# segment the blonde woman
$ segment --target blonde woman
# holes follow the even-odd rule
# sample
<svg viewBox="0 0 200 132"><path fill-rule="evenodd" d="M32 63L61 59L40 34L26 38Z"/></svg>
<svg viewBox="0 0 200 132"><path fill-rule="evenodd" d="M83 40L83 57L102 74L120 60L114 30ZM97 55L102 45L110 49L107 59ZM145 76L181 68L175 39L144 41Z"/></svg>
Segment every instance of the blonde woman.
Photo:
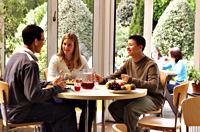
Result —
<svg viewBox="0 0 200 132"><path fill-rule="evenodd" d="M61 70L64 72L62 73L68 73L68 77L64 79L75 79L79 74L80 70L85 69L89 69L89 67L85 58L85 57L80 54L79 47L78 39L76 35L72 33L67 33L63 38L62 40L60 52L57 54L56 54L51 58L48 69L48 75L47 80L50 81L54 80ZM83 110L82 111L80 119L78 132L84 132L85 130L85 113L86 101L84 100L77 100L65 99L63 100L58 98L54 98L56 102L64 102L71 103L74 107L78 107ZM91 130L92 123L93 119L93 112L95 105L95 101L90 101L89 104L89 118L88 122L89 128L88 132L92 131Z"/></svg>
<svg viewBox="0 0 200 132"><path fill-rule="evenodd" d="M64 72L62 73L69 73L66 75L68 75L66 79L75 79L79 74L80 70L84 69L88 69L89 67L85 58L85 57L80 54L79 47L78 39L76 35L72 33L67 33L63 38L62 40L60 52L57 54L56 54L51 58L48 69L48 76L47 80L50 81L54 80L61 70Z"/></svg>

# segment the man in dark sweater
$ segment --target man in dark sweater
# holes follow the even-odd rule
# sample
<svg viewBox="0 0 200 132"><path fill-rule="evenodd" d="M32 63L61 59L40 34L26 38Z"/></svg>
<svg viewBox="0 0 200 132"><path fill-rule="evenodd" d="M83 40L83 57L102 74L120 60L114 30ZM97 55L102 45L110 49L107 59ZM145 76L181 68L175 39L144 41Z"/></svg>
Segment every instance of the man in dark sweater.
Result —
<svg viewBox="0 0 200 132"><path fill-rule="evenodd" d="M23 50L12 55L9 60L5 68L4 81L9 84L9 102L7 106L8 108L8 114L9 122L16 123L30 122L39 121L44 121L45 123L43 128L45 132L77 132L76 117L74 107L67 103L63 104L64 103L56 103L52 101L47 101L53 98L56 94L60 93L66 86L66 82L64 78L60 76L56 78L53 82L53 87L48 89L44 89L48 84L52 84L52 82L40 81L39 76L39 68L37 62L38 60L34 53L40 53L41 49L43 46L45 41L43 29L38 26L34 25L29 25L22 31L23 43L24 41L24 46ZM3 107L3 105L0 106Z"/></svg>
<svg viewBox="0 0 200 132"><path fill-rule="evenodd" d="M164 101L163 88L161 84L160 79L159 70L157 64L151 59L143 54L143 50L144 50L146 44L145 40L142 36L136 35L134 35L129 37L128 41L127 48L128 55L133 57L129 59L120 67L121 68L111 75L108 76L104 78L97 74L95 76L95 81L99 83L103 83L105 84L108 80L108 78L114 79L116 78L120 78L126 82L127 83L131 84L131 83L135 84L137 88L146 88L147 90L147 96L146 96L139 98L123 100L116 100L111 103L108 108L110 113L117 123L125 123L128 129L128 132L136 132L140 131L140 127L136 125L141 114L144 114L148 112L148 111L152 111L160 109Z"/></svg>

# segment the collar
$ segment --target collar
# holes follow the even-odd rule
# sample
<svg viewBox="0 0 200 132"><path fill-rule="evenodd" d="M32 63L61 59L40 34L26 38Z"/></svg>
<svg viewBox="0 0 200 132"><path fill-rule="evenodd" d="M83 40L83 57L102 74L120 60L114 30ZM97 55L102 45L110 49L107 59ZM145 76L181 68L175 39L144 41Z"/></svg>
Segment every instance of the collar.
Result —
<svg viewBox="0 0 200 132"><path fill-rule="evenodd" d="M22 51L23 52L28 53L26 54L30 55L33 60L38 61L38 59L31 50L27 48L23 48Z"/></svg>

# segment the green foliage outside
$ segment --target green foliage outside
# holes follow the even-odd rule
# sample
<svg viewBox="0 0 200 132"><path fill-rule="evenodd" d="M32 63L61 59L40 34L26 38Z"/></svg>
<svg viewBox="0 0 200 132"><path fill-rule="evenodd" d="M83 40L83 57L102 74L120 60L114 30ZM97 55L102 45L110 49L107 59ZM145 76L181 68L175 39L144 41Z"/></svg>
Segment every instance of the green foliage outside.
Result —
<svg viewBox="0 0 200 132"><path fill-rule="evenodd" d="M45 4L43 3L48 1L46 0L23 0L25 3L25 7L26 5L27 11L23 13L27 14L31 9L34 9L39 6L43 4Z"/></svg>
<svg viewBox="0 0 200 132"><path fill-rule="evenodd" d="M1 2L2 2L4 6L1 5L1 3L0 4L0 8L3 8L5 12L0 12L0 16L1 15L3 14L5 19L5 29L4 34L0 34L0 39L2 42L3 38L5 38L7 42L6 41L6 46L5 53L9 56L11 55L16 46L12 44L13 43L17 43L19 42L15 36L14 34L17 30L17 28L19 25L20 24L25 24L26 22L23 18L25 17L26 13L33 9L39 5L45 3L43 2L48 0L28 0L30 1L24 0L2 0ZM11 44L10 45L10 41L12 41L11 43ZM7 40L8 39L10 40Z"/></svg>
<svg viewBox="0 0 200 132"><path fill-rule="evenodd" d="M47 20L47 15L46 17L47 9L47 4L46 2L40 6L36 7L33 11L32 9L27 13L25 18L23 20L27 22L24 24L19 24L18 29L17 27L17 32L15 34L16 41L12 41L11 39L7 39L7 41L6 41L8 45L13 47L14 53L22 49L23 45L22 35L22 31L27 25L32 24L40 25L42 23L43 19ZM36 54L37 58L39 59L38 63L40 70L40 76L42 72L47 66L47 43L45 43L40 53ZM47 35L47 31L46 29L47 25L44 24L41 26L44 30L45 38L47 38L46 35ZM9 56L8 57L9 59Z"/></svg>
<svg viewBox="0 0 200 132"><path fill-rule="evenodd" d="M115 51L119 51L121 48L125 48L127 44L128 40L127 33L128 35L128 27L123 27L119 24L117 24L116 27L116 35L115 40L116 38L115 43L116 41L115 46Z"/></svg>
<svg viewBox="0 0 200 132"><path fill-rule="evenodd" d="M194 50L194 33L195 15L188 2L184 0L173 0L175 1L171 2L164 12L159 20L157 25L154 31L152 44L158 46L160 50L162 55L167 56L168 56L169 48L174 47L178 47L182 50L183 58L188 59L189 59L193 56Z"/></svg>
<svg viewBox="0 0 200 132"><path fill-rule="evenodd" d="M153 30L155 29L156 26L157 25L158 21L166 8L168 6L171 1L173 1L173 0L153 0ZM138 8L138 6L135 9L137 11L133 12L134 15L133 16L132 20L133 22L132 22L132 25L130 26L129 37L132 31L133 32L132 34L140 34L140 35L143 35L143 33L140 33L142 31L143 32L143 23L140 22L140 23L138 23L139 21L137 20L139 16L140 17L140 15L143 15L144 16L144 13L142 14L140 13L140 11L143 12L143 9L142 9L144 5L145 4L141 3L139 4L139 2L142 2L143 0L137 0L136 3L138 3L137 5L139 4L139 6L142 6L140 7L141 10L138 12L139 9ZM196 3L195 0L187 0L190 4L194 12L196 10ZM141 19L143 19L142 17ZM140 19L140 18L139 18ZM139 32L139 33L138 33Z"/></svg>
<svg viewBox="0 0 200 132"><path fill-rule="evenodd" d="M153 0L153 29L154 31L156 24L157 26L158 21L166 8L169 4L171 1L174 1L172 0Z"/></svg>
<svg viewBox="0 0 200 132"><path fill-rule="evenodd" d="M196 10L196 1L198 0L187 0L189 4L190 4L193 11L195 12Z"/></svg>
<svg viewBox="0 0 200 132"><path fill-rule="evenodd" d="M115 42L115 66L117 66L119 68L124 62L128 56L126 52L126 48L128 35L129 26L133 15L132 11L134 8L134 0L118 0L116 4L117 4L116 15L116 25Z"/></svg>
<svg viewBox="0 0 200 132"><path fill-rule="evenodd" d="M132 12L134 8L134 0L121 0L121 1L118 5L118 7L116 13L116 20L117 24L121 24L119 25L126 27L130 25L133 14L133 12Z"/></svg>
<svg viewBox="0 0 200 132"><path fill-rule="evenodd" d="M142 35L143 37L143 32L144 16L144 0L135 0L135 7L134 7L132 20L130 25L129 30L128 36L138 34L138 35Z"/></svg>
<svg viewBox="0 0 200 132"><path fill-rule="evenodd" d="M120 25L116 25L116 38L114 39L116 39L115 43L116 41L115 46L115 54L116 52L115 59L115 64L118 68L123 64L126 59L127 57L128 59L128 55L126 51L126 47L128 39L127 38L128 31L128 27L123 27L119 24Z"/></svg>
<svg viewBox="0 0 200 132"><path fill-rule="evenodd" d="M119 4L121 1L122 0L116 0L116 8L117 8Z"/></svg>
<svg viewBox="0 0 200 132"><path fill-rule="evenodd" d="M82 0L84 4L85 2L86 6L89 10L92 15L93 13L93 0Z"/></svg>
<svg viewBox="0 0 200 132"><path fill-rule="evenodd" d="M22 19L26 16L21 12L24 10L26 10L25 3L23 1L13 0L1 0L2 3L0 3L0 8L4 10L2 12L0 9L0 16L4 16L5 21L4 23L5 31L4 29L4 34L0 34L0 40L2 43L3 39L8 39L8 38L13 40L14 41L17 39L14 36L14 32L15 32L18 25L18 23L24 23L26 22ZM5 52L6 53L11 53L10 48L13 49L13 45L6 47Z"/></svg>
<svg viewBox="0 0 200 132"><path fill-rule="evenodd" d="M64 0L66 1L61 1L61 3L59 3L58 21L58 39L61 40L63 36L67 33L71 32L75 33L77 37L78 37L80 50L82 55L84 55L88 61L89 58L92 54L92 39L93 19L92 15L89 10L83 3L81 0ZM57 44L60 45L60 44L61 43Z"/></svg>

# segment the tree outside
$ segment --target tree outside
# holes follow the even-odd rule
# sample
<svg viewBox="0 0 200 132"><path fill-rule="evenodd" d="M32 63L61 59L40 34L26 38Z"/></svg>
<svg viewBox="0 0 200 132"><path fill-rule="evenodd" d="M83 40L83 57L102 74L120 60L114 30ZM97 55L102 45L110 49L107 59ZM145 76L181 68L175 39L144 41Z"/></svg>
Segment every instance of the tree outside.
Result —
<svg viewBox="0 0 200 132"><path fill-rule="evenodd" d="M178 47L182 50L183 58L188 59L189 59L193 56L194 50L194 33L195 15L189 3L185 0L173 0L175 1L171 2L164 12L159 20L157 25L154 31L152 44L158 46L160 50L163 55L168 56L169 48L174 47Z"/></svg>
<svg viewBox="0 0 200 132"><path fill-rule="evenodd" d="M58 24L58 39L62 41L62 37L67 33L72 32L78 37L80 50L82 55L86 57L87 61L91 55L92 57L92 35L93 23L93 19L92 15L89 10L81 0L61 0L59 1ZM58 43L59 46L62 44Z"/></svg>
<svg viewBox="0 0 200 132"><path fill-rule="evenodd" d="M137 34L138 35L143 35L143 31L144 17L144 0L135 0L135 7L133 11L133 15L131 23L129 28L129 32L128 36Z"/></svg>

